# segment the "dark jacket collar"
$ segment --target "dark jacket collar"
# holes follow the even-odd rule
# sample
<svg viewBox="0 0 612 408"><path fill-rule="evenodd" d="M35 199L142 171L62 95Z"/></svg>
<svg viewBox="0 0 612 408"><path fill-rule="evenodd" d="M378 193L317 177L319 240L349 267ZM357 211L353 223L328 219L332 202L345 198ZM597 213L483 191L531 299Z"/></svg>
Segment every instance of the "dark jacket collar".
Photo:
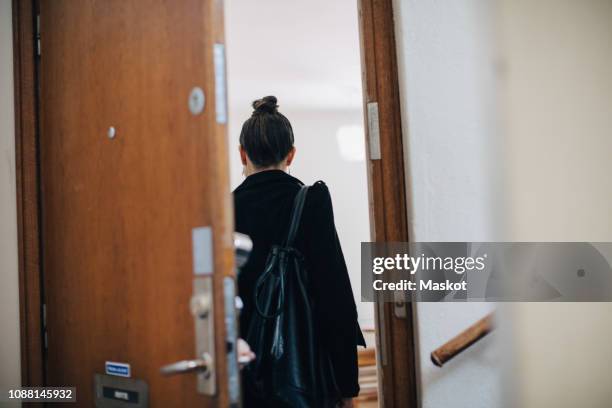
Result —
<svg viewBox="0 0 612 408"><path fill-rule="evenodd" d="M290 183L295 183L300 185L304 185L300 180L288 174L284 171L276 169L266 170L255 173L247 177L233 192L236 192L262 184L273 183L277 182Z"/></svg>

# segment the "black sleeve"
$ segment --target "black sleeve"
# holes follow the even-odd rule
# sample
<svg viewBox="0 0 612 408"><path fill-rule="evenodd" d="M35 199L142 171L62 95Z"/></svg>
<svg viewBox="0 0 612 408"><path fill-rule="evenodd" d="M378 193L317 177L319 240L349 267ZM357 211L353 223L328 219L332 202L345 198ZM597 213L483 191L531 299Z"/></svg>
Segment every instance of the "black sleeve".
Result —
<svg viewBox="0 0 612 408"><path fill-rule="evenodd" d="M356 307L345 261L335 227L331 198L327 186L322 182L317 182L309 190L305 207L304 220L307 224L305 248L312 288L318 325L324 337L323 341L329 351L337 383L343 396L347 398L355 396L359 393L357 356L357 344L361 335L358 325Z"/></svg>

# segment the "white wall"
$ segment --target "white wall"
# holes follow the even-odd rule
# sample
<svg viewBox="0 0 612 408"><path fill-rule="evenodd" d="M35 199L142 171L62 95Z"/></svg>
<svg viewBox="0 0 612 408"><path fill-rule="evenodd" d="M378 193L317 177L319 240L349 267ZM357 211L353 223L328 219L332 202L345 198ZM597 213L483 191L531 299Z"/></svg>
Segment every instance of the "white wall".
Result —
<svg viewBox="0 0 612 408"><path fill-rule="evenodd" d="M410 217L414 240L569 241L612 241L612 76L612 24L612 2L595 0L496 1L466 0L447 2L396 1L395 6L404 133L410 186ZM612 403L610 376L612 329L608 323L612 310L609 304L422 304L417 304L420 356L421 401L424 407L462 406L479 407L609 407ZM498 329L439 370L429 362L429 352L495 306Z"/></svg>
<svg viewBox="0 0 612 408"><path fill-rule="evenodd" d="M508 196L512 216L507 229L514 237L545 241L570 239L579 241L608 240L612 239L612 179L610 175L612 156L612 48L609 43L612 38L612 2L597 0L574 1L568 0L544 0L533 2L502 0L499 12L500 50L504 72L500 83L503 100L503 120L506 125L507 182L512 191Z"/></svg>
<svg viewBox="0 0 612 408"><path fill-rule="evenodd" d="M502 213L503 191L500 184L501 155L495 130L494 64L491 40L493 16L492 2L484 0L438 1L396 0L394 4L400 83L402 122L407 161L408 201L411 206L409 217L412 241L494 241L504 235L497 217ZM428 357L433 350L494 309L495 305L490 303L418 303L416 309L420 366L420 398L424 408L459 407L488 408L499 406L500 384L498 333L493 333L441 368L435 367Z"/></svg>
<svg viewBox="0 0 612 408"><path fill-rule="evenodd" d="M11 0L0 0L0 160L0 325L2 332L0 339L0 388L21 386L20 361L19 301L18 276L17 233L14 127L13 61Z"/></svg>
<svg viewBox="0 0 612 408"><path fill-rule="evenodd" d="M266 95L276 95L279 100L280 110L291 122L295 133L297 154L290 173L307 184L321 179L328 184L332 197L337 228L349 272L358 309L360 324L365 328L374 328L374 312L372 303L360 303L360 242L370 240L367 180L363 121L357 4L352 0L315 0L304 2L232 0L225 4L228 77L230 175L233 188L243 181L242 168L238 154L238 140L242 124L252 113L251 102ZM251 19L254 14L259 17L255 20Z"/></svg>
<svg viewBox="0 0 612 408"><path fill-rule="evenodd" d="M511 239L519 241L612 241L612 46L612 2L595 0L549 0L531 1L501 0L497 22L501 63L504 72L500 79L500 93L506 144L508 199L510 204L508 232ZM612 326L610 322L612 307L609 303L535 304L511 304L506 316L511 320L513 340L508 358L513 364L508 366L508 406L533 407L612 407L611 367L612 363Z"/></svg>

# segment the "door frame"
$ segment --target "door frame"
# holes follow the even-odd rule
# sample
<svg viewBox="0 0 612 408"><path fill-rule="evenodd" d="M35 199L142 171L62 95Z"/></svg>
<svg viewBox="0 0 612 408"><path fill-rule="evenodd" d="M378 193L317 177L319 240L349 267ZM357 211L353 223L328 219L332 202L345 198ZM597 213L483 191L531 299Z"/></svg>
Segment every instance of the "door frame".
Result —
<svg viewBox="0 0 612 408"><path fill-rule="evenodd" d="M38 144L37 79L37 46L36 11L38 4L37 0L12 0L15 118L16 180L17 202L19 296L20 301L21 375L23 386L41 386L45 385L44 352L43 307L40 230L40 194Z"/></svg>
<svg viewBox="0 0 612 408"><path fill-rule="evenodd" d="M44 354L44 327L43 298L40 231L41 209L38 145L37 76L37 34L36 19L38 0L12 0L13 20L16 169L21 353L22 386L41 386L45 384ZM368 160L368 187L372 241L409 241L407 213L407 194L405 178L405 162L402 135L400 101L392 0L358 0L363 90L363 109L367 113L367 103L378 102L380 159ZM418 404L417 369L417 355L415 341L414 305L409 303L382 303L376 305L376 335L379 384L379 400L384 408L397 407L417 408ZM368 152L371 148L369 143L368 118L365 114L366 143Z"/></svg>
<svg viewBox="0 0 612 408"><path fill-rule="evenodd" d="M363 106L368 157L368 184L370 211L371 240L377 242L410 241L409 232L405 164L401 119L401 112L393 10L393 0L358 0L363 92ZM379 400L383 408L396 407L417 408L418 404L416 330L414 304L406 302L385 303L375 303L377 359L379 386ZM371 159L371 139L368 112L368 103L376 102L378 106L378 126L380 159Z"/></svg>

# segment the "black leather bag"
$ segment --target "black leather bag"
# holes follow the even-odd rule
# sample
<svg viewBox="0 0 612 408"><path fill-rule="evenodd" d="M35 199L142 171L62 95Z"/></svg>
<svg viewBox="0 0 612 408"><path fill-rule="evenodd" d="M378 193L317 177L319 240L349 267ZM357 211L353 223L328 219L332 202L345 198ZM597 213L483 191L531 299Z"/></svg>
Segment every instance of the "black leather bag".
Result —
<svg viewBox="0 0 612 408"><path fill-rule="evenodd" d="M250 387L249 391L262 400L270 407L286 407L299 408L314 407L319 408L334 407L340 398L339 392L335 383L331 362L320 343L321 337L317 332L317 328L313 318L313 302L308 290L308 279L304 258L294 245L306 196L308 191L308 186L303 186L295 197L288 234L283 245L273 245L268 256L264 271L257 281L254 290L254 300L256 310L247 331L246 339L256 355L256 360L245 367L245 387Z"/></svg>

